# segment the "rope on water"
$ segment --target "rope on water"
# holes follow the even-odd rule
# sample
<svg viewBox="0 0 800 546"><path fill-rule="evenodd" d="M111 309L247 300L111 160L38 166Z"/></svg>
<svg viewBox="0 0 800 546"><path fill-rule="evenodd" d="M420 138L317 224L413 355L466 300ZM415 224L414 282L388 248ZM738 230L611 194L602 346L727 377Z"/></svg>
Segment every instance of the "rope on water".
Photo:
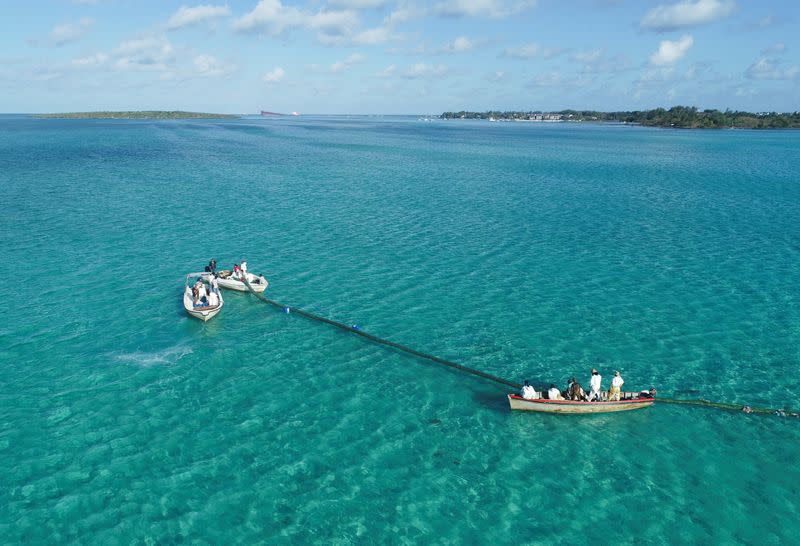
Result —
<svg viewBox="0 0 800 546"><path fill-rule="evenodd" d="M278 308L287 313L294 313L309 319L325 323L354 334L378 344L384 345L412 355L421 358L501 384L517 389L521 389L521 384L441 358L365 332L355 325L348 325L298 308L294 308L265 297L262 293L255 292L246 277L244 281L250 292L263 302ZM745 406L728 403L714 402L702 399L692 399L686 400L658 397L655 402L660 403L714 408L731 411L759 414L776 414L782 416L800 417L800 413L786 409L775 409Z"/></svg>
<svg viewBox="0 0 800 546"><path fill-rule="evenodd" d="M255 292L249 282L244 280L251 293L264 302L280 309L287 313L291 312L307 318L325 323L357 335L376 343L391 347L400 351L480 377L517 389L521 388L520 384L471 368L414 349L392 341L381 338L363 331L358 326L349 325L320 316L301 309L291 307L267 298L260 293Z"/></svg>
<svg viewBox="0 0 800 546"><path fill-rule="evenodd" d="M731 403L715 402L703 399L676 399L659 397L655 399L657 403L662 403L712 408L730 411L742 412L751 414L774 415L796 417L800 417L800 412L787 409L776 409L733 404Z"/></svg>

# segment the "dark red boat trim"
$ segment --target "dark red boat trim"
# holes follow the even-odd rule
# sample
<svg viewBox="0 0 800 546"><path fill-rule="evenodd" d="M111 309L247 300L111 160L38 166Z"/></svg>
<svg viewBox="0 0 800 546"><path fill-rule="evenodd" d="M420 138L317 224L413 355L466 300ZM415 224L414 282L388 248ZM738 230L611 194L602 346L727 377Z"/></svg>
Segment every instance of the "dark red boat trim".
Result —
<svg viewBox="0 0 800 546"><path fill-rule="evenodd" d="M610 401L586 402L581 401L561 400L539 399L527 399L515 394L509 394L507 397L531 403L539 403L563 405L586 405L590 406L595 405L624 404L651 403L655 401L655 398L648 398L628 400Z"/></svg>

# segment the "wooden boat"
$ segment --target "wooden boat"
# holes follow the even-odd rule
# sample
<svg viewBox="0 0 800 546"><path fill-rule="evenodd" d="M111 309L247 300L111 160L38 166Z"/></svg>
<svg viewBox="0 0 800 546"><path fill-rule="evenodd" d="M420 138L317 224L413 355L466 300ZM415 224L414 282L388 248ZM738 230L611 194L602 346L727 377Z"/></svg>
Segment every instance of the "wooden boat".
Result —
<svg viewBox="0 0 800 546"><path fill-rule="evenodd" d="M574 414L584 414L626 411L638 409L650 406L654 403L655 398L630 398L617 401L603 401L589 402L565 400L535 399L527 399L515 394L509 394L508 399L512 410L519 410L551 413Z"/></svg>
<svg viewBox="0 0 800 546"><path fill-rule="evenodd" d="M200 278L206 286L207 291L212 290L209 283L210 273L197 273L191 273L186 276L186 284L183 296L183 304L186 311L192 317L197 318L205 322L217 315L224 305L222 294L218 291L219 304L214 306L195 306L193 302L192 291L190 283L194 280Z"/></svg>
<svg viewBox="0 0 800 546"><path fill-rule="evenodd" d="M231 270L223 270L218 272L218 276L217 281L219 286L223 288L239 291L246 292L248 291L246 284L241 280L233 278ZM248 281L252 287L254 292L261 293L265 291L268 286L266 279L261 280L261 277L248 272L247 277Z"/></svg>

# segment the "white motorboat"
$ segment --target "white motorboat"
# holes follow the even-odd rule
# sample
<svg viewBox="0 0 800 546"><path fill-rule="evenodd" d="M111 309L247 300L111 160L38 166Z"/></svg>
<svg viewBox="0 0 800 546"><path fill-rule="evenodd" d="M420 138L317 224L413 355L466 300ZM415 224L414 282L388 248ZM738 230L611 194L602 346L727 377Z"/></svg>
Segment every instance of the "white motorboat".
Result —
<svg viewBox="0 0 800 546"><path fill-rule="evenodd" d="M217 282L220 287L237 291L248 292L247 284L240 278L235 278L233 274L230 270L222 270L217 273ZM268 286L267 280L262 276L257 276L249 272L246 273L247 279L252 287L254 292L259 293L263 293Z"/></svg>
<svg viewBox="0 0 800 546"><path fill-rule="evenodd" d="M221 292L212 286L210 273L189 273L186 277L186 282L183 297L183 304L186 311L190 316L197 318L205 322L217 315L224 305L224 301ZM210 305L206 302L202 302L195 304L192 288L198 279L203 283L208 294L214 291L218 299L218 304L214 305Z"/></svg>

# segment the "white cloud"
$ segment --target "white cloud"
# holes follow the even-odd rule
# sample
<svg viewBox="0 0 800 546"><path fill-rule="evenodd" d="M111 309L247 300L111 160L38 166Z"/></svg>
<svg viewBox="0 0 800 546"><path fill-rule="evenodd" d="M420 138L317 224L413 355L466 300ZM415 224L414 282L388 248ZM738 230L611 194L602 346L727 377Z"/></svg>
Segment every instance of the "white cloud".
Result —
<svg viewBox="0 0 800 546"><path fill-rule="evenodd" d="M327 4L338 7L349 9L369 9L381 7L386 4L388 0L328 0Z"/></svg>
<svg viewBox="0 0 800 546"><path fill-rule="evenodd" d="M412 79L421 79L439 77L446 75L449 69L444 65L432 65L424 63L417 63L407 70L403 75L404 77Z"/></svg>
<svg viewBox="0 0 800 546"><path fill-rule="evenodd" d="M740 87L735 90L735 95L738 97L750 97L754 96L758 94L757 90L750 88Z"/></svg>
<svg viewBox="0 0 800 546"><path fill-rule="evenodd" d="M441 50L441 52L448 53L461 53L469 51L473 49L476 45L476 43L465 36L459 36L451 42L445 45Z"/></svg>
<svg viewBox="0 0 800 546"><path fill-rule="evenodd" d="M651 68L645 71L643 75L636 82L639 87L654 84L666 82L670 82L674 79L675 73L675 68L667 66L668 67Z"/></svg>
<svg viewBox="0 0 800 546"><path fill-rule="evenodd" d="M168 30L173 30L188 26L194 25L217 18L229 16L231 12L230 8L226 5L199 5L193 7L181 6L170 18L167 24Z"/></svg>
<svg viewBox="0 0 800 546"><path fill-rule="evenodd" d="M384 22L385 25L390 26L407 22L411 20L423 17L426 15L427 11L408 4L404 4L399 6L387 16L385 17Z"/></svg>
<svg viewBox="0 0 800 546"><path fill-rule="evenodd" d="M773 44L762 50L762 55L777 55L781 54L785 52L786 48L785 44L779 42Z"/></svg>
<svg viewBox="0 0 800 546"><path fill-rule="evenodd" d="M533 8L537 5L537 0L447 0L436 5L433 11L439 15L450 17L475 17L504 18Z"/></svg>
<svg viewBox="0 0 800 546"><path fill-rule="evenodd" d="M791 80L796 78L800 73L800 67L796 66L791 66L786 68L782 68L779 61L768 57L761 57L748 67L745 73L746 77L750 79L763 80Z"/></svg>
<svg viewBox="0 0 800 546"><path fill-rule="evenodd" d="M676 62L686 54L693 44L693 38L689 35L683 35L680 39L675 41L665 40L660 42L659 49L650 56L650 60L651 64L658 66L670 65Z"/></svg>
<svg viewBox="0 0 800 546"><path fill-rule="evenodd" d="M330 37L346 36L352 33L359 23L359 18L357 12L350 10L321 10L315 13L304 11L292 6L284 6L280 0L260 0L253 10L235 21L234 29L243 32L260 32L272 35L281 35L286 29L297 28L304 28L320 31L322 41L331 41Z"/></svg>
<svg viewBox="0 0 800 546"><path fill-rule="evenodd" d="M603 58L603 50L601 49L577 52L571 55L572 60L574 60L580 63L589 64L595 63Z"/></svg>
<svg viewBox="0 0 800 546"><path fill-rule="evenodd" d="M284 79L285 75L284 69L280 67L277 67L272 70L264 74L262 78L263 81L269 84L273 84L278 83Z"/></svg>
<svg viewBox="0 0 800 546"><path fill-rule="evenodd" d="M221 61L213 56L205 54L201 54L194 58L193 63L197 74L204 77L218 77L230 74L235 71L237 67L235 65Z"/></svg>
<svg viewBox="0 0 800 546"><path fill-rule="evenodd" d="M374 45L384 43L389 41L398 40L402 38L399 34L394 33L390 27L386 26L381 26L356 33L351 40L352 44L357 45Z"/></svg>
<svg viewBox="0 0 800 546"><path fill-rule="evenodd" d="M548 73L542 73L536 74L530 82L530 85L536 87L550 87L559 85L563 82L563 78L560 72L550 72Z"/></svg>
<svg viewBox="0 0 800 546"><path fill-rule="evenodd" d="M395 75L396 73L396 67L393 63L381 71L376 74L378 77L385 78L391 77Z"/></svg>
<svg viewBox="0 0 800 546"><path fill-rule="evenodd" d="M165 71L175 62L174 49L170 42L163 36L149 35L123 42L112 51L116 58L115 67L119 69L150 70Z"/></svg>
<svg viewBox="0 0 800 546"><path fill-rule="evenodd" d="M748 26L751 28L755 28L762 29L767 28L776 24L780 21L778 18L771 14L770 14Z"/></svg>
<svg viewBox="0 0 800 546"><path fill-rule="evenodd" d="M345 59L336 62L332 64L330 68L331 72L337 73L345 70L365 60L365 56L359 53L354 53Z"/></svg>
<svg viewBox="0 0 800 546"><path fill-rule="evenodd" d="M75 23L65 23L55 26L50 33L47 40L49 44L59 47L68 43L74 42L79 39L87 33L93 24L93 20L89 18L83 18Z"/></svg>
<svg viewBox="0 0 800 546"><path fill-rule="evenodd" d="M536 43L529 43L519 46L505 49L501 55L505 57L517 59L530 59L538 57L549 59L561 54L564 51L558 48L544 47Z"/></svg>
<svg viewBox="0 0 800 546"><path fill-rule="evenodd" d="M234 28L239 31L246 32L263 32L276 35L281 33L287 28L302 26L304 18L304 14L296 8L291 6L285 6L278 0L261 0L251 11L235 21Z"/></svg>
<svg viewBox="0 0 800 546"><path fill-rule="evenodd" d="M664 32L710 23L726 17L733 13L736 8L734 0L685 0L675 4L657 6L647 13L640 22L641 28L660 32Z"/></svg>
<svg viewBox="0 0 800 546"><path fill-rule="evenodd" d="M109 57L107 54L101 52L95 54L80 58L73 59L71 62L72 66L79 68L91 68L103 65L108 61Z"/></svg>

